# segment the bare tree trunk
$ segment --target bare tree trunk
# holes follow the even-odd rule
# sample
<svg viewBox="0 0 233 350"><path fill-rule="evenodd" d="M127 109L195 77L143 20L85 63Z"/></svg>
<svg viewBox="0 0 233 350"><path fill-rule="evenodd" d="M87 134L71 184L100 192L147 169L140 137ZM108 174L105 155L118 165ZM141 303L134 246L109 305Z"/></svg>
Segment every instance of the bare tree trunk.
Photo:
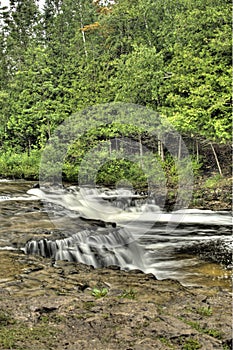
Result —
<svg viewBox="0 0 233 350"><path fill-rule="evenodd" d="M161 142L162 141L158 140L158 154L161 158Z"/></svg>
<svg viewBox="0 0 233 350"><path fill-rule="evenodd" d="M143 164L143 149L141 140L141 136L139 133L138 137L139 141L139 148L140 162L141 167Z"/></svg>
<svg viewBox="0 0 233 350"><path fill-rule="evenodd" d="M164 160L164 150L162 140L161 142L161 158L163 162Z"/></svg>
<svg viewBox="0 0 233 350"><path fill-rule="evenodd" d="M88 57L88 54L86 48L86 39L84 30L81 30L82 34L82 38L83 42L84 50L86 57ZM83 29L83 19L82 10L82 6L81 2L79 2L80 14L81 29L82 27Z"/></svg>
<svg viewBox="0 0 233 350"><path fill-rule="evenodd" d="M212 141L210 144L215 158L218 168L219 172L221 176L223 175L222 172L221 168L217 155L213 146Z"/></svg>
<svg viewBox="0 0 233 350"><path fill-rule="evenodd" d="M88 54L86 48L86 42L85 33L82 29L82 35L84 47L84 51L87 58Z"/></svg>
<svg viewBox="0 0 233 350"><path fill-rule="evenodd" d="M117 152L119 147L117 146L119 146L118 142L118 138L116 136L115 139L115 149Z"/></svg>
<svg viewBox="0 0 233 350"><path fill-rule="evenodd" d="M161 140L158 140L158 154L161 158L162 161L164 161L164 153L163 144Z"/></svg>
<svg viewBox="0 0 233 350"><path fill-rule="evenodd" d="M148 30L148 25L146 17L146 16L145 12L143 16L144 18L144 22L147 32ZM151 40L148 38L149 45L152 46Z"/></svg>
<svg viewBox="0 0 233 350"><path fill-rule="evenodd" d="M196 157L198 163L199 161L199 145L197 140L196 142Z"/></svg>
<svg viewBox="0 0 233 350"><path fill-rule="evenodd" d="M31 140L29 136L28 143L28 153L27 151L28 155L29 156L30 156L31 150Z"/></svg>
<svg viewBox="0 0 233 350"><path fill-rule="evenodd" d="M181 158L181 149L182 141L181 143L182 139L181 134L179 137L178 153L178 160L182 159Z"/></svg>

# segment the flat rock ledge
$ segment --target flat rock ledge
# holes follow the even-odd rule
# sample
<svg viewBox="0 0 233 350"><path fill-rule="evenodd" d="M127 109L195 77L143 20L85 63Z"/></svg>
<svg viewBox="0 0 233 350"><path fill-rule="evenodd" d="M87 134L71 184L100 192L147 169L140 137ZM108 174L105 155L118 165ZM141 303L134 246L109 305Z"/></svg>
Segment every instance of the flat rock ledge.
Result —
<svg viewBox="0 0 233 350"><path fill-rule="evenodd" d="M230 290L217 288L197 287L184 287L179 282L169 279L161 281L157 280L153 275L148 275L138 271L124 272L115 267L100 269L94 269L88 266L60 261L55 263L50 260L34 256L28 256L15 252L8 252L0 251L2 266L0 276L0 349L37 350L53 349L60 350L87 350L91 349L102 350L139 350L200 349L207 350L232 349L232 319L231 308L232 296Z"/></svg>

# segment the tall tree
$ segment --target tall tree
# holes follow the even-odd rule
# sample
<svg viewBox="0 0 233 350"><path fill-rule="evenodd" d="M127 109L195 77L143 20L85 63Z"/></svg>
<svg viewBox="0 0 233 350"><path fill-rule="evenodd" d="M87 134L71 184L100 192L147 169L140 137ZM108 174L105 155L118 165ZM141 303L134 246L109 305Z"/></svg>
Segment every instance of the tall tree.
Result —
<svg viewBox="0 0 233 350"><path fill-rule="evenodd" d="M117 71L115 75L110 78L110 84L115 96L115 101L129 102L152 107L156 110L160 102L159 101L158 91L164 76L163 58L161 54L156 52L156 48L142 45L138 46L135 45L133 51L127 55L122 55L121 58L114 61Z"/></svg>
<svg viewBox="0 0 233 350"><path fill-rule="evenodd" d="M38 41L40 30L40 14L38 4L38 0L10 0L10 8L7 16L4 20L7 27L7 56L9 63L8 63L12 73L14 73L23 61L24 52L30 44L30 43L34 41Z"/></svg>
<svg viewBox="0 0 233 350"><path fill-rule="evenodd" d="M190 135L201 135L202 137L221 142L225 142L231 139L231 90L230 86L231 76L231 29L230 6L223 1L199 1L195 3L191 0L187 2L187 8L182 12L176 15L174 35L175 42L172 46L171 54L171 58L167 63L167 69L170 73L169 78L164 81L160 89L160 98L162 101L162 106L161 111L167 114L172 122L176 125L178 129Z"/></svg>
<svg viewBox="0 0 233 350"><path fill-rule="evenodd" d="M64 118L66 114L66 109L60 97L60 92L54 81L50 66L50 63L48 55L43 47L35 46L31 46L27 50L24 56L24 63L18 71L14 79L10 85L10 89L15 92L11 100L11 114L7 124L8 132L8 137L12 143L20 145L22 149L30 151L32 147L41 147L50 136L53 130Z"/></svg>

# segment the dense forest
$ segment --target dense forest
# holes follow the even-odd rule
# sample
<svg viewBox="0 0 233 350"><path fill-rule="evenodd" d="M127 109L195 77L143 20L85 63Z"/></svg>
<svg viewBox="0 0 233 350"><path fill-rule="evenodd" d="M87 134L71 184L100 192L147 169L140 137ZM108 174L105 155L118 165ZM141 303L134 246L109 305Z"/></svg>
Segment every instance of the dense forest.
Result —
<svg viewBox="0 0 233 350"><path fill-rule="evenodd" d="M205 171L209 169L223 174L230 150L231 130L231 2L223 0L121 0L115 1L60 0L46 0L42 11L37 0L10 0L10 7L0 7L0 175L37 179L41 153L54 130L68 117L91 106L115 102L131 103L150 108L167 118L184 140L193 158L194 169ZM83 155L91 147L95 147L100 140L113 139L123 134L134 139L139 130L126 130L116 121L116 125L95 131L91 129L71 147L64 169L64 177L69 180L74 179ZM128 161L120 159L104 165L98 181L109 185L114 182L117 176L126 176L125 171L137 177L140 170ZM148 146L149 142L155 153L159 155L166 169L171 169L171 160L168 154L164 154L154 140L150 140L150 135L144 132L141 136L141 143Z"/></svg>

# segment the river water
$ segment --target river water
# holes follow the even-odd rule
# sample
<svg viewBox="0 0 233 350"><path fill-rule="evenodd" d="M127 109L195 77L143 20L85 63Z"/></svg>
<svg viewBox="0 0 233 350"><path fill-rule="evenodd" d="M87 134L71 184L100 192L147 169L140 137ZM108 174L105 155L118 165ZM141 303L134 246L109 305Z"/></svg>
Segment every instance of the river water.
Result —
<svg viewBox="0 0 233 350"><path fill-rule="evenodd" d="M33 187L34 183L27 181L20 181L0 180L0 249L11 254L17 249L29 254L37 254L54 259L61 259L73 261L78 261L98 267L113 265L118 265L123 269L140 269L147 273L152 273L159 279L171 278L179 280L183 285L201 285L231 287L230 270L218 264L206 262L194 255L177 253L177 248L198 241L223 239L230 243L232 236L232 218L230 213L223 211L215 212L207 210L183 210L172 213L168 213L153 204L153 200L149 202L127 191L110 191L105 189L80 191L75 186L64 189L51 189L44 191Z"/></svg>

